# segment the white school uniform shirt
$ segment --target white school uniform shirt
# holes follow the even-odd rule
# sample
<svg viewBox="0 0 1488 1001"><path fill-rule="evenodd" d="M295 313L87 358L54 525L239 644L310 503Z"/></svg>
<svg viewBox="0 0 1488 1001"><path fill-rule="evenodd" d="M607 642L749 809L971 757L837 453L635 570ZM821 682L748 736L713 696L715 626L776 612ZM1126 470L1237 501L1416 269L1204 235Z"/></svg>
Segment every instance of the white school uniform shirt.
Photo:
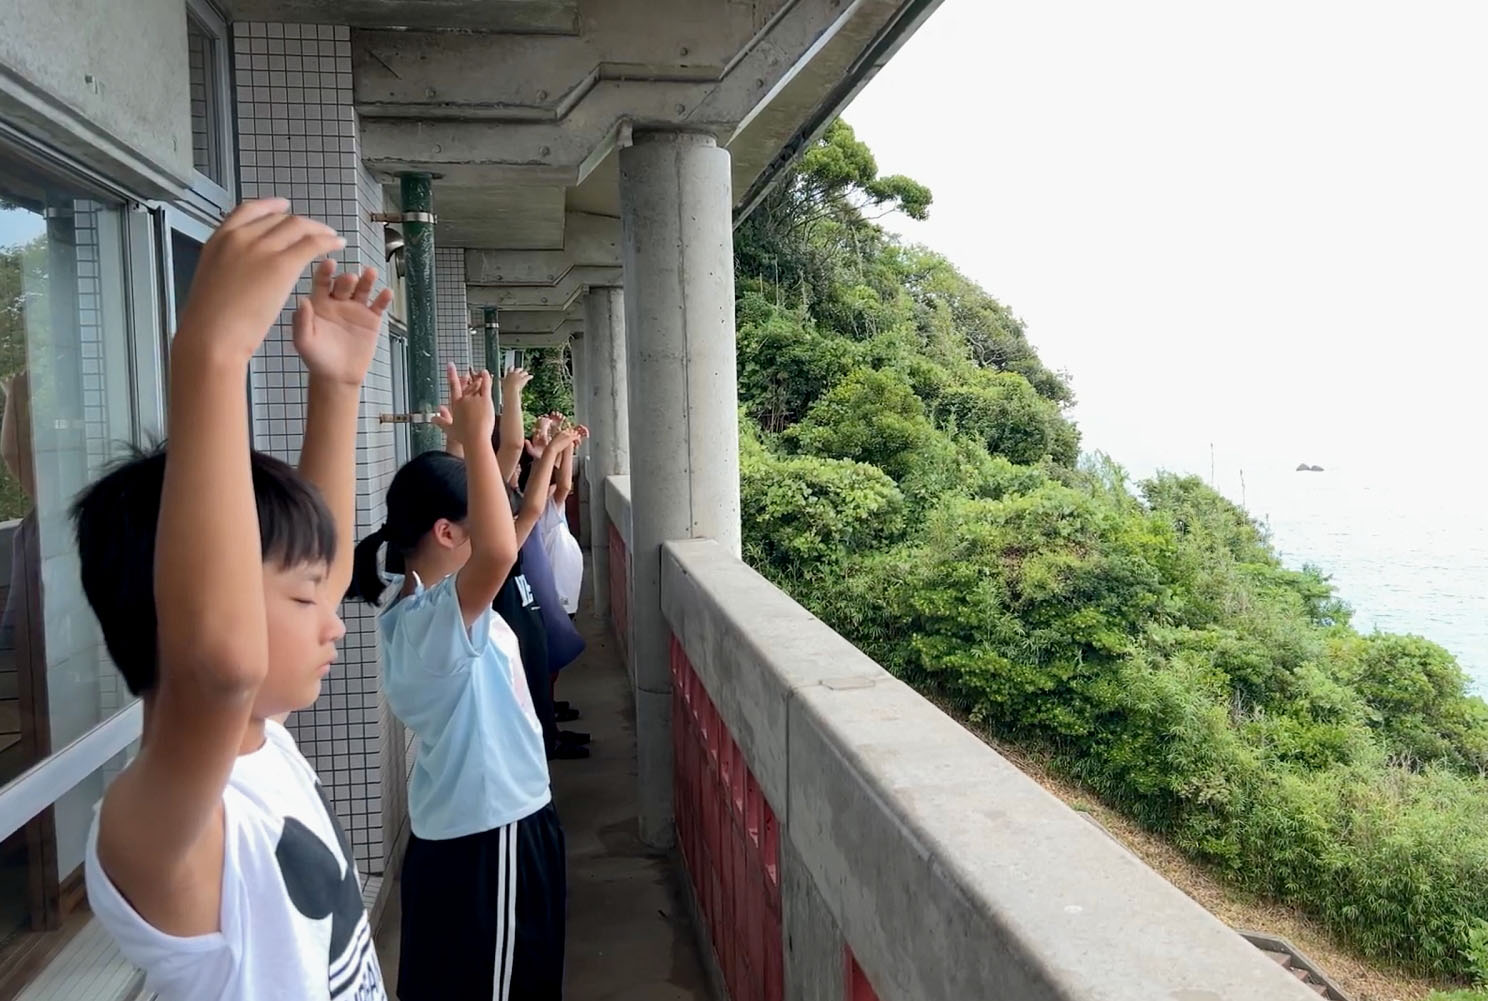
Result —
<svg viewBox="0 0 1488 1001"><path fill-rule="evenodd" d="M543 547L549 559L559 600L567 614L575 614L578 609L583 576L583 557L581 547L569 529L566 513L550 496L538 523Z"/></svg>
<svg viewBox="0 0 1488 1001"><path fill-rule="evenodd" d="M350 844L321 789L314 771L280 723L265 721L265 743L259 750L238 757L223 795L225 827L220 931L184 938L163 933L141 918L103 872L97 855L98 821L96 811L85 854L86 890L93 912L129 960L146 972L146 987L165 1001L300 1001L387 1001Z"/></svg>

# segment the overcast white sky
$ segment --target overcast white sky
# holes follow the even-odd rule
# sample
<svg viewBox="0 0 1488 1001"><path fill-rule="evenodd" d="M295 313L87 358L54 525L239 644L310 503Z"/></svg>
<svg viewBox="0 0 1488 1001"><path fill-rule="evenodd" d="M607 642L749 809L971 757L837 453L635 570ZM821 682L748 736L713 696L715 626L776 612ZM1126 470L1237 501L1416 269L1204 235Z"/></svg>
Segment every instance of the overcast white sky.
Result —
<svg viewBox="0 0 1488 1001"><path fill-rule="evenodd" d="M844 116L875 151L883 172L910 174L935 192L931 222L891 221L890 226L944 253L1023 318L1046 363L1072 371L1086 447L1105 449L1140 473L1157 466L1207 473L1211 441L1225 464L1322 464L1448 456L1481 466L1479 439L1488 396L1483 298L1488 253L1488 3L1438 0L1259 0L1225 5L1173 0L947 0Z"/></svg>

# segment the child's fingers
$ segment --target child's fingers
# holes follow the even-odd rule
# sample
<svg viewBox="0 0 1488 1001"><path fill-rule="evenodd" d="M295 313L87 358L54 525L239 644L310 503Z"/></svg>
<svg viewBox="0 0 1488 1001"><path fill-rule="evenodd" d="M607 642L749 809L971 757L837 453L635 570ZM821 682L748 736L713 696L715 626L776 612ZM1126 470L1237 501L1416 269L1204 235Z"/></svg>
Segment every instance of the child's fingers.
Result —
<svg viewBox="0 0 1488 1001"><path fill-rule="evenodd" d="M283 248L280 252L297 260L308 261L344 249L346 240L327 228L323 228L324 231L312 231L287 247Z"/></svg>
<svg viewBox="0 0 1488 1001"><path fill-rule="evenodd" d="M241 203L227 216L219 227L219 231L234 229L267 216L283 215L289 208L289 201L283 198L274 197L261 199L247 200Z"/></svg>
<svg viewBox="0 0 1488 1001"><path fill-rule="evenodd" d="M316 263L312 271L312 286L317 291L328 291L332 285L335 277L335 262L328 257Z"/></svg>
<svg viewBox="0 0 1488 1001"><path fill-rule="evenodd" d="M455 363L451 362L447 364L446 373L446 377L450 392L450 399L452 403L460 399L464 394L464 387L458 373Z"/></svg>
<svg viewBox="0 0 1488 1001"><path fill-rule="evenodd" d="M453 425L453 416L448 406L440 405L431 418L432 423L444 429L450 429Z"/></svg>
<svg viewBox="0 0 1488 1001"><path fill-rule="evenodd" d="M369 304L372 311L379 316L389 308L393 301L394 297L394 291L390 288L386 288Z"/></svg>
<svg viewBox="0 0 1488 1001"><path fill-rule="evenodd" d="M267 249L276 252L284 249L300 240L304 235L314 232L335 232L324 224L288 213L265 214L239 227L244 235L261 244Z"/></svg>
<svg viewBox="0 0 1488 1001"><path fill-rule="evenodd" d="M331 297L338 300L344 300L351 297L358 284L358 279L356 275L349 272L343 272L336 277L330 292Z"/></svg>
<svg viewBox="0 0 1488 1001"><path fill-rule="evenodd" d="M366 303L371 295L378 277L377 268L364 268L357 281L351 297L359 304Z"/></svg>

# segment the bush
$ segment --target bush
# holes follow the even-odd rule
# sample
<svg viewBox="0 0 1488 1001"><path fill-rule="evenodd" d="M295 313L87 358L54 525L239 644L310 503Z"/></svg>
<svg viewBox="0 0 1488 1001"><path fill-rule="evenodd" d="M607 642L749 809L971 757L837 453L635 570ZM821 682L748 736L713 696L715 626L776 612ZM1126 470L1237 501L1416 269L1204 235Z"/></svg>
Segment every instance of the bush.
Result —
<svg viewBox="0 0 1488 1001"><path fill-rule="evenodd" d="M1467 747L1486 730L1473 724L1454 663L1425 641L1359 635L1313 621L1294 583L1214 500L1190 489L1185 528L1095 476L1078 489L1048 481L1028 490L1026 466L1002 470L1026 480L997 500L946 497L916 539L846 560L843 577L813 583L812 608L892 671L944 694L994 733L1051 748L1061 766L1145 825L1246 888L1302 908L1366 954L1435 974L1471 976L1478 963L1476 931L1488 920L1488 785L1473 770L1400 764L1399 745ZM1207 580L1195 555L1222 558L1221 602L1198 627L1185 588Z"/></svg>
<svg viewBox="0 0 1488 1001"><path fill-rule="evenodd" d="M899 482L911 471L934 432L917 397L902 375L865 368L856 370L812 406L805 419L787 431L785 438L806 454L868 463L877 466Z"/></svg>
<svg viewBox="0 0 1488 1001"><path fill-rule="evenodd" d="M1063 465L1072 465L1077 457L1077 437L1054 404L1040 396L1023 376L1012 372L992 373L978 370L974 379L949 385L939 395L935 405L937 423L951 431L969 434L984 444L988 452L1017 464L1036 464L1050 458Z"/></svg>
<svg viewBox="0 0 1488 1001"><path fill-rule="evenodd" d="M860 552L896 537L903 529L904 497L891 479L873 466L849 461L798 456L780 458L757 446L742 450L740 472L745 554L747 561L776 579L804 578L850 554Z"/></svg>

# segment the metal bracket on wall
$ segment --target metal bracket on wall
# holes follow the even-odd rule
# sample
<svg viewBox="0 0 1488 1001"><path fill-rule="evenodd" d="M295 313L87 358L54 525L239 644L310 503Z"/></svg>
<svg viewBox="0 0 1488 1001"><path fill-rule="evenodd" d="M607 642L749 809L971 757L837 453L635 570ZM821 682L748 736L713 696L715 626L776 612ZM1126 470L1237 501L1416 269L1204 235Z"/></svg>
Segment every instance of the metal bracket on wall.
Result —
<svg viewBox="0 0 1488 1001"><path fill-rule="evenodd" d="M374 212L369 214L370 221L385 223L404 223L409 222L433 224L437 223L437 214L423 211L413 211L411 212Z"/></svg>

